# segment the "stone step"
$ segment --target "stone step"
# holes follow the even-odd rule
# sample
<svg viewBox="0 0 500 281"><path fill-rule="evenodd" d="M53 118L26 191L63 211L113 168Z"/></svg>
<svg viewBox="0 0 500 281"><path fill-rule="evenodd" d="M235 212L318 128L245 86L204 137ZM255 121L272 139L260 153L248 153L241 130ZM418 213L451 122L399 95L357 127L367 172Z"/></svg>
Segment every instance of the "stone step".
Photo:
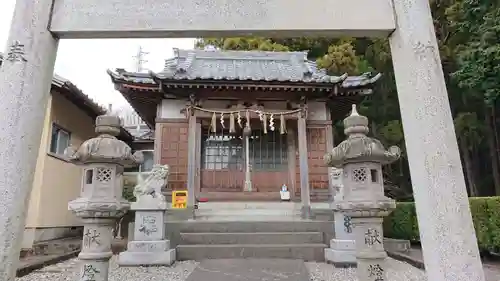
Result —
<svg viewBox="0 0 500 281"><path fill-rule="evenodd" d="M218 221L197 221L176 221L178 222L169 221L166 226L167 232L174 231L182 233L196 233L200 232L207 233L219 232L224 233L228 232L232 233L239 232L247 233L262 232L320 232L333 233L333 221L315 221L311 220L289 221Z"/></svg>
<svg viewBox="0 0 500 281"><path fill-rule="evenodd" d="M300 210L290 209L240 209L242 210L235 209L231 209L213 210L215 209L207 210L201 210L199 209L195 211L195 218L204 217L241 217L245 216L256 217L260 217L277 216L275 217L284 216L295 216L300 217L301 213Z"/></svg>
<svg viewBox="0 0 500 281"><path fill-rule="evenodd" d="M207 244L211 245L216 244L319 244L323 243L323 233L319 232L258 232L256 233L181 233L181 244L186 244L190 245L195 244Z"/></svg>
<svg viewBox="0 0 500 281"><path fill-rule="evenodd" d="M31 249L23 249L20 253L21 258L28 256L58 255L73 252L81 249L82 241L82 236L75 237L70 237L38 242L33 245Z"/></svg>
<svg viewBox="0 0 500 281"><path fill-rule="evenodd" d="M328 245L315 243L313 244L239 244L211 245L207 244L191 245L181 245L177 246L177 260L194 260L213 259L236 258L271 258L294 259L301 259L305 261L324 261L324 250Z"/></svg>
<svg viewBox="0 0 500 281"><path fill-rule="evenodd" d="M302 221L300 215L243 215L228 215L222 216L218 215L212 216L197 216L194 218L198 221L213 221L217 222L218 221L237 222L239 221L244 222L267 221Z"/></svg>
<svg viewBox="0 0 500 281"><path fill-rule="evenodd" d="M205 203L199 203L198 206L199 210L259 210L300 210L301 206L301 203L293 202L207 202Z"/></svg>

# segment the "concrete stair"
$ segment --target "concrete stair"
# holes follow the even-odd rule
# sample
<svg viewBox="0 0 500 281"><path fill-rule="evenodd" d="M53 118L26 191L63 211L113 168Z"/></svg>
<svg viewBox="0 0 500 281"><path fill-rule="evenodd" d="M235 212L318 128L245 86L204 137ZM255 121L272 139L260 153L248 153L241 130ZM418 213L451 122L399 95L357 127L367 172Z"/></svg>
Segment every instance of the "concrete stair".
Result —
<svg viewBox="0 0 500 281"><path fill-rule="evenodd" d="M199 221L168 223L167 228L174 232L176 228L180 232L177 242L177 260L186 260L218 259L229 258L271 258L302 259L308 261L324 261L324 250L327 246L325 242L333 236L333 226L331 221L315 221L309 220L297 221L284 220L282 221Z"/></svg>
<svg viewBox="0 0 500 281"><path fill-rule="evenodd" d="M309 261L324 261L324 250L329 242L334 237L333 214L328 203L316 203L312 205L314 212L313 218L305 220L301 218L301 204L294 202L248 202L214 202L200 203L198 209L194 210L194 218L184 219L174 211L167 213L166 233L172 246L177 249L177 260L192 260L238 258L275 258L298 259Z"/></svg>
<svg viewBox="0 0 500 281"><path fill-rule="evenodd" d="M300 204L292 202L211 202L209 203L201 203L195 213L195 219L198 221L206 220L211 221L266 221L299 220L301 219Z"/></svg>
<svg viewBox="0 0 500 281"><path fill-rule="evenodd" d="M182 260L222 259L233 258L270 258L293 259L301 259L307 261L324 261L324 250L326 246L325 244L243 244L223 244L217 245L201 244L199 245L179 245L177 248L177 259Z"/></svg>
<svg viewBox="0 0 500 281"><path fill-rule="evenodd" d="M274 232L234 233L209 233L202 232L200 233L181 233L182 241L189 245L204 244L216 245L219 244L295 244L319 244L323 243L323 233L319 232Z"/></svg>

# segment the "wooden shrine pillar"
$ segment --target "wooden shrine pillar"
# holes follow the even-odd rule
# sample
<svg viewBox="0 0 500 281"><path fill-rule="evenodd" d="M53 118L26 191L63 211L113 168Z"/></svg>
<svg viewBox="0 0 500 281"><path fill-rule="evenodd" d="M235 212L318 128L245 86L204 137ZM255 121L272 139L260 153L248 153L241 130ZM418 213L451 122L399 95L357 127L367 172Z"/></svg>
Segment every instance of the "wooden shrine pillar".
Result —
<svg viewBox="0 0 500 281"><path fill-rule="evenodd" d="M157 105L157 110L155 123L154 140L154 152L153 159L155 164L161 164L161 152L162 144L161 146L162 138L162 130L163 128L162 123L157 121L161 116L161 107L162 109L161 102Z"/></svg>
<svg viewBox="0 0 500 281"><path fill-rule="evenodd" d="M302 218L306 219L311 217L310 189L309 182L308 152L307 143L306 116L306 109L304 104L302 111L299 114L297 128L299 155L300 184L301 204L302 204L301 211Z"/></svg>
<svg viewBox="0 0 500 281"><path fill-rule="evenodd" d="M328 153L332 151L334 147L333 124L329 124L327 125L326 126L326 152ZM328 201L331 205L333 203L336 192L333 187L332 171L333 167L328 167L328 186L329 194ZM332 120L331 117L330 111L327 107L327 120Z"/></svg>
<svg viewBox="0 0 500 281"><path fill-rule="evenodd" d="M187 207L189 209L194 209L197 185L196 181L197 167L197 159L196 152L198 151L197 146L197 128L198 130L197 120L196 116L193 111L188 111L188 158L187 181L188 198Z"/></svg>

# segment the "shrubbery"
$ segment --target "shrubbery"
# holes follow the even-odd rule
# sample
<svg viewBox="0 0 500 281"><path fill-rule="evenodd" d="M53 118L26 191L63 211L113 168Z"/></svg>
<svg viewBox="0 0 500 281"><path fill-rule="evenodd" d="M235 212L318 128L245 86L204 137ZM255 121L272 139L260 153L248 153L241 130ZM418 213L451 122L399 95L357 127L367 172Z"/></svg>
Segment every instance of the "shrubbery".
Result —
<svg viewBox="0 0 500 281"><path fill-rule="evenodd" d="M122 196L127 200L131 202L137 201L133 194L133 191L136 184L136 182L134 178L129 176L125 176L124 179L124 183L123 192Z"/></svg>
<svg viewBox="0 0 500 281"><path fill-rule="evenodd" d="M500 197L478 197L476 198L469 198L470 206L476 232L479 248L484 251L489 251L500 252ZM384 236L392 238L409 240L413 242L419 242L420 239L418 229L418 225L414 202L405 202L403 203L398 203L396 208L389 216L384 219Z"/></svg>

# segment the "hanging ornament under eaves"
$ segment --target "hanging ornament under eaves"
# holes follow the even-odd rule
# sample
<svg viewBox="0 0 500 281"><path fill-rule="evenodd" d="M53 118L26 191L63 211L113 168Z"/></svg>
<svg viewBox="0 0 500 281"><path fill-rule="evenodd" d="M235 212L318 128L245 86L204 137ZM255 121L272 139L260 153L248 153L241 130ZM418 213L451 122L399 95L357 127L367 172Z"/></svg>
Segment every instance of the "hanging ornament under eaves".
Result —
<svg viewBox="0 0 500 281"><path fill-rule="evenodd" d="M229 129L229 133L235 133L235 118L234 113L231 112L230 115Z"/></svg>
<svg viewBox="0 0 500 281"><path fill-rule="evenodd" d="M281 114L280 117L280 134L282 134L282 135L287 133L286 124L286 122L284 114Z"/></svg>
<svg viewBox="0 0 500 281"><path fill-rule="evenodd" d="M261 121L263 121L263 115L262 111L258 110L255 112L258 114L260 122Z"/></svg>
<svg viewBox="0 0 500 281"><path fill-rule="evenodd" d="M266 114L263 114L262 122L263 124L263 133L266 134L267 134L267 118Z"/></svg>
<svg viewBox="0 0 500 281"><path fill-rule="evenodd" d="M210 113L212 114L209 131L216 134L217 128L217 121L219 121L221 127L225 130L225 114L229 114L229 133L236 133L236 122L243 131L244 135L251 133L251 111L257 114L259 119L262 123L263 133L267 134L268 129L274 132L276 129L275 113L279 115L280 129L280 134L286 134L287 132L285 115L299 114L304 113L299 110L294 110L276 113L266 112L262 110L247 109L231 111L217 111L193 106L188 110L197 110ZM242 116L244 110L245 116Z"/></svg>
<svg viewBox="0 0 500 281"><path fill-rule="evenodd" d="M216 124L217 120L216 122L217 117L215 111L212 116L211 123L211 131L212 133L216 133Z"/></svg>
<svg viewBox="0 0 500 281"><path fill-rule="evenodd" d="M246 117L245 115L246 121L245 119L246 123L246 129L247 127L250 131L251 130L250 121L250 113L247 109L246 113Z"/></svg>
<svg viewBox="0 0 500 281"><path fill-rule="evenodd" d="M274 122L274 114L271 113L269 119L269 126L270 130L274 132L275 131Z"/></svg>
<svg viewBox="0 0 500 281"><path fill-rule="evenodd" d="M247 110L245 113L245 118L246 123L244 128L243 131L243 135L245 136L249 136L251 135L250 118L250 112Z"/></svg>
<svg viewBox="0 0 500 281"><path fill-rule="evenodd" d="M242 112L238 111L237 116L237 122L240 128L243 128L242 122L241 113Z"/></svg>
<svg viewBox="0 0 500 281"><path fill-rule="evenodd" d="M220 114L220 123L222 128L225 129L224 120L224 114L222 111Z"/></svg>

